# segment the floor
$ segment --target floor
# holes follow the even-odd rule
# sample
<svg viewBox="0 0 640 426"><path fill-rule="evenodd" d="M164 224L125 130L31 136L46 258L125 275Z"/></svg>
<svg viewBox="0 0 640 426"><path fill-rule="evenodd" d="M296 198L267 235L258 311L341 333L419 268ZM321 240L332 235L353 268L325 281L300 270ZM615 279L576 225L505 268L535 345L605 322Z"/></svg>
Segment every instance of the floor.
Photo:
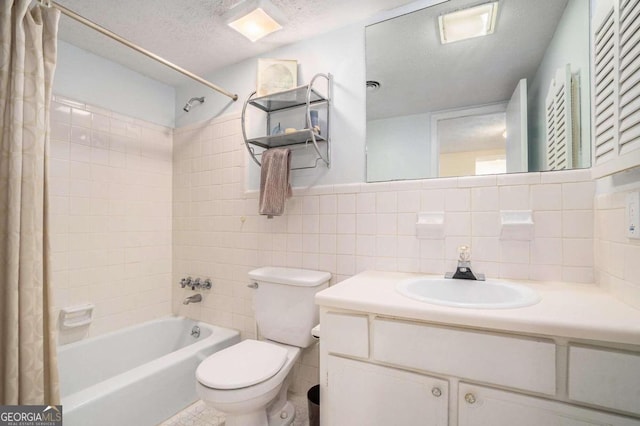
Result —
<svg viewBox="0 0 640 426"><path fill-rule="evenodd" d="M199 400L171 418L164 422L158 426L223 426L225 423L225 418L223 414L205 405L203 401ZM305 395L299 395L289 394L290 401L295 405L296 415L292 426L308 426L307 409L307 401Z"/></svg>

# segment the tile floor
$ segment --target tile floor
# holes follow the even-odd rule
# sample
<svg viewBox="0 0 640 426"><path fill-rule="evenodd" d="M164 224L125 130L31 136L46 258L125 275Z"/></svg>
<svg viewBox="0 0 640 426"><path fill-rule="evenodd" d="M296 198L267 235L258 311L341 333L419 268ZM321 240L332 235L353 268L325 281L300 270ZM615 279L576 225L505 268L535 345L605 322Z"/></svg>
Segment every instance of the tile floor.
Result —
<svg viewBox="0 0 640 426"><path fill-rule="evenodd" d="M207 406L203 401L199 400L171 418L160 424L159 426L223 426L225 422L224 414L218 412L214 409ZM295 405L296 415L292 426L308 426L307 405L306 395L289 394L290 401Z"/></svg>

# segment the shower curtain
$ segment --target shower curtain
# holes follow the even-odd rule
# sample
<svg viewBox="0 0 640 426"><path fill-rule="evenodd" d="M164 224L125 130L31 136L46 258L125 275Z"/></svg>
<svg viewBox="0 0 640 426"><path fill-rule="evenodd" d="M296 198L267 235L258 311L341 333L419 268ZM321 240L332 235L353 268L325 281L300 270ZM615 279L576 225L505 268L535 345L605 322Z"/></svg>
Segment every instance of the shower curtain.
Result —
<svg viewBox="0 0 640 426"><path fill-rule="evenodd" d="M58 380L54 323L50 311L51 288L47 212L47 186L49 109L56 58L56 40L59 12L39 5L30 8L31 0L1 0L0 5L0 241L0 405L59 404Z"/></svg>

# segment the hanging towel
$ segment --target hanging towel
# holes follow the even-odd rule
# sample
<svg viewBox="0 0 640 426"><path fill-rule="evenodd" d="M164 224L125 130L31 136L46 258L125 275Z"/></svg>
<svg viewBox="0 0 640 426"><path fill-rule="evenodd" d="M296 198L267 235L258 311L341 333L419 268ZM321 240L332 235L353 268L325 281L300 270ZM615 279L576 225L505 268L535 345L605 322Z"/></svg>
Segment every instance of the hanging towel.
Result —
<svg viewBox="0 0 640 426"><path fill-rule="evenodd" d="M261 178L260 187L259 210L259 215L266 215L270 218L274 216L279 216L283 214L286 199L291 196L291 187L289 183L290 163L290 149L286 148L272 148L263 152L261 159Z"/></svg>

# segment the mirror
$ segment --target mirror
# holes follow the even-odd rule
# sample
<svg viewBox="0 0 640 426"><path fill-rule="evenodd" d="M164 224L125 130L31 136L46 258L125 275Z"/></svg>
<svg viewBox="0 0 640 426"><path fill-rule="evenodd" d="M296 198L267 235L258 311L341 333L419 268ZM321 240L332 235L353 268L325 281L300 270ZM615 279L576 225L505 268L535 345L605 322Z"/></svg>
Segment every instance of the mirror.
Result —
<svg viewBox="0 0 640 426"><path fill-rule="evenodd" d="M367 182L436 177L570 169L591 167L590 81L590 2L585 0L500 0L493 2L470 0L451 0L366 27L367 123ZM480 15L468 24L474 26L470 38L452 42L459 15L471 15L475 9L482 11L488 5L497 5L496 11ZM494 16L496 20L491 34L478 36L479 27Z"/></svg>

